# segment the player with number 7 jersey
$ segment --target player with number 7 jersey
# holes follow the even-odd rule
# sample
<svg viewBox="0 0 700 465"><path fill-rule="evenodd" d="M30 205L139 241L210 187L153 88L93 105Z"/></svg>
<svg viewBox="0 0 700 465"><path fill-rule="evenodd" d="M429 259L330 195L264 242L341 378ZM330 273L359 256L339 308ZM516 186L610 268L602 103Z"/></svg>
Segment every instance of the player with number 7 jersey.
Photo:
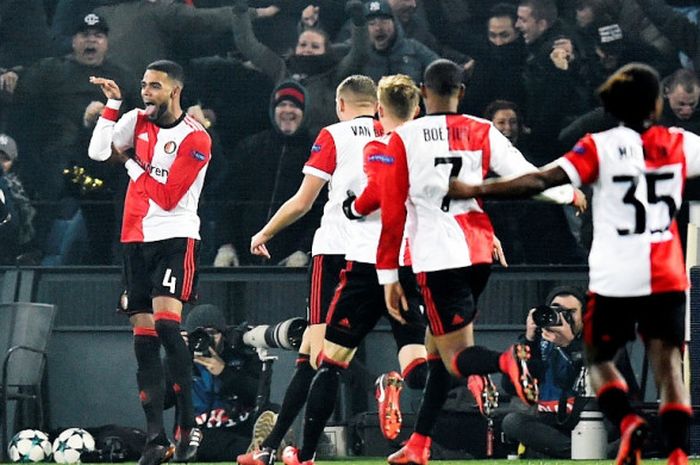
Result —
<svg viewBox="0 0 700 465"><path fill-rule="evenodd" d="M510 377L520 398L526 403L533 404L537 399L537 387L527 368L528 353L524 346L514 346L502 353L474 345L473 328L477 301L487 282L492 258L494 234L490 220L478 201L473 199L454 200L446 196L450 177L468 182L481 183L489 171L508 176L537 171L489 121L457 113L458 104L464 93L463 69L451 61L440 59L430 64L425 72L421 91L427 115L396 128L388 142L382 179L392 179L382 184L380 199L382 227L377 252L377 276L384 287L386 304L392 316L402 313L406 295L398 280L399 257L405 225L411 249L412 266L423 296L429 328L425 344L428 349L429 372L414 431L405 446L387 458L391 465L414 464L425 465L428 461L432 430L451 383L450 376L461 378L500 372ZM569 184L544 194L560 204L574 201L574 189Z"/></svg>

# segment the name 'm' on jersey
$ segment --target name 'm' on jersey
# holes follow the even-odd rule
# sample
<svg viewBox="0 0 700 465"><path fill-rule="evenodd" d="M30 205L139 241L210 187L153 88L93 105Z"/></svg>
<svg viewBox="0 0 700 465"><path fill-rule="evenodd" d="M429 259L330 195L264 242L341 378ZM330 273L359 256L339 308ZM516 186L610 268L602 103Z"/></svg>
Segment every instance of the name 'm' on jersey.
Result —
<svg viewBox="0 0 700 465"><path fill-rule="evenodd" d="M325 204L320 226L315 233L312 246L312 255L327 254L345 255L349 238L347 229L349 221L342 212L342 204L349 189L358 194L366 186L366 178L363 173L363 149L368 142L381 134L381 127L378 122L368 115L328 126L320 131L312 147L310 156L302 172L328 181L328 199Z"/></svg>
<svg viewBox="0 0 700 465"><path fill-rule="evenodd" d="M700 137L680 129L654 126L641 135L632 129L621 126L607 131L587 135L578 142L575 147L556 162L567 174L574 185L590 184L593 189L593 241L589 257L590 279L589 290L598 294L613 297L632 297L664 292L683 291L688 285L675 215L680 207L686 178L700 175Z"/></svg>
<svg viewBox="0 0 700 465"><path fill-rule="evenodd" d="M404 224L407 223L413 269L415 273L457 268L492 262L493 230L490 220L477 199L455 200L446 197L450 177L456 177L467 184L481 184L489 170L503 176L519 175L536 170L508 140L489 121L467 115L451 114L437 114L423 117L406 123L395 130L390 139L388 152L393 158L387 176L391 176L393 182L384 184L382 191L382 229L377 256L377 266L380 283L396 281L394 271L397 267ZM559 203L569 203L574 196L570 185L566 189L551 192L551 198Z"/></svg>
<svg viewBox="0 0 700 465"><path fill-rule="evenodd" d="M121 152L133 148L136 156L125 165L131 179L126 193L121 238L122 242L149 242L182 237L199 239L200 220L197 213L199 199L211 154L211 140L205 129L196 121L185 114L170 127L162 127L152 123L140 108L131 110L116 121L118 112L110 106L110 101L106 110L98 121L90 146L113 146Z"/></svg>

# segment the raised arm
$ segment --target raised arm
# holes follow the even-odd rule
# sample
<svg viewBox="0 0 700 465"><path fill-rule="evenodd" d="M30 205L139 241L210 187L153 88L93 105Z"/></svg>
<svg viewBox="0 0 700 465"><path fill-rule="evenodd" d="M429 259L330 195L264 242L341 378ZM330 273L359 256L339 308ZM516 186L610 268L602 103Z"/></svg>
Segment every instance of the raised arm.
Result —
<svg viewBox="0 0 700 465"><path fill-rule="evenodd" d="M283 59L273 51L262 43L255 37L249 12L247 6L247 1L243 0L237 0L233 10L233 20L232 20L235 44L239 51L259 69L276 83L280 82L286 75L286 65Z"/></svg>
<svg viewBox="0 0 700 465"><path fill-rule="evenodd" d="M367 25L367 21L363 13L362 3L358 0L350 0L346 5L346 12L352 21L351 32L351 47L347 55L340 61L335 70L335 79L338 83L343 79L353 74L360 73L369 56L370 44Z"/></svg>

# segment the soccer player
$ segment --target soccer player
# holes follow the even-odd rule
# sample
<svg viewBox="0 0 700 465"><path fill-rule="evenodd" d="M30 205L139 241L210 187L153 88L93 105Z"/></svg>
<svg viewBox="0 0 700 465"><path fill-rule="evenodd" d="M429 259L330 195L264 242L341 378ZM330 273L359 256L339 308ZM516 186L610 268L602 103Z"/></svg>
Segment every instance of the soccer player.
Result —
<svg viewBox="0 0 700 465"><path fill-rule="evenodd" d="M521 197L531 195L549 187L571 182L576 185L590 184L593 189L593 241L589 258L589 291L591 296L584 319L584 343L593 386L596 391L599 405L610 421L621 429L621 441L616 461L617 465L635 465L640 461L642 446L649 430L648 424L630 404L624 379L612 362L613 356L626 342L635 338L635 328L644 341L660 394L659 414L670 465L688 464L688 429L692 411L687 390L682 380L681 349L684 337L685 295L688 285L675 215L680 207L685 179L700 175L700 137L680 129L653 125L660 115L662 103L658 74L646 65L633 63L620 68L599 88L599 95L607 112L623 123L619 127L585 136L552 166L509 181L478 185L472 180L467 180L471 185L457 181L450 183L450 198L495 197Z"/></svg>
<svg viewBox="0 0 700 465"><path fill-rule="evenodd" d="M493 230L488 217L476 201L455 201L446 196L449 176L481 181L489 170L505 175L519 174L536 170L489 121L455 113L463 93L462 68L451 61L441 59L434 62L426 69L421 89L427 115L396 128L388 143L385 176L392 180L383 184L381 197L382 229L377 254L377 271L379 282L385 285L386 304L391 315L400 321L405 310L405 293L398 279L399 256L408 212L408 231L412 263L424 298L430 331L426 339L429 361L429 373L414 431L405 446L387 459L392 464L414 463L424 465L428 462L431 441L430 434L450 387L451 375L463 378L501 371L510 377L520 398L530 404L537 400L537 388L527 369L527 348L516 344L502 354L474 345L473 328L477 300L487 282L493 249ZM547 192L551 199L561 203L574 201L573 189L569 186L564 190Z"/></svg>
<svg viewBox="0 0 700 465"><path fill-rule="evenodd" d="M130 178L125 200L121 239L124 246L123 292L119 306L129 317L133 328L139 395L146 417L148 439L138 465L156 465L173 457L174 461L187 462L195 457L203 433L195 426L192 397L191 355L179 333L183 303L193 301L196 297L200 220L197 213L198 203L211 153L211 141L205 129L182 110L180 101L184 78L182 67L173 61L161 60L148 65L141 82L141 95L146 109L134 109L119 117L122 93L114 80L91 76L90 81L101 88L108 100L105 109L94 130L89 147L89 158L101 161L111 159L123 164ZM163 426L164 376L160 356L161 344L165 350L168 367L177 397L178 414L175 448L170 447Z"/></svg>
<svg viewBox="0 0 700 465"><path fill-rule="evenodd" d="M377 280L375 264L380 225L379 211L347 225L346 265L340 276L340 281L328 312L321 362L311 386L305 416L302 448L288 447L282 452L285 465L311 465L323 430L335 406L341 372L348 367L360 343L373 328L382 315L388 316L383 297L383 291ZM426 352L423 344L425 326L420 308L422 303L412 272L406 267L402 280L409 290L406 302L408 308L401 323L390 318L393 333L399 348L399 360L402 368L419 359L424 366ZM407 76L393 76L381 80L379 90L379 114L383 129L390 132L399 124L414 117L419 103L419 91ZM359 191L366 185L376 185L368 178L379 173L373 165L385 163L381 141L371 141L364 149L364 156L356 159L354 169L348 173L351 177L349 185L351 192ZM364 76L358 79L354 94L376 107L377 90L372 80ZM361 210L377 210L379 197L366 192L358 199ZM351 196L344 204L345 209L353 209ZM390 419L389 428L399 423ZM355 210L351 217L357 218L360 214Z"/></svg>

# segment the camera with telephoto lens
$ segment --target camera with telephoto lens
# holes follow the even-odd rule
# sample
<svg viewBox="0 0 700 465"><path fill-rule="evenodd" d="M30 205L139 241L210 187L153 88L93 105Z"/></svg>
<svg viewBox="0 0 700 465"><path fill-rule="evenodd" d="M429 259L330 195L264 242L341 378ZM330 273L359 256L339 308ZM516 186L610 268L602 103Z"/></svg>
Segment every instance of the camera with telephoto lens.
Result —
<svg viewBox="0 0 700 465"><path fill-rule="evenodd" d="M536 307L532 314L533 321L537 327L544 328L562 326L564 319L573 329L574 325L574 320L571 311L554 303L553 305L540 305Z"/></svg>
<svg viewBox="0 0 700 465"><path fill-rule="evenodd" d="M242 335L242 342L248 346L263 349L277 348L289 350L297 350L301 344L302 336L307 325L306 319L296 317L271 325L267 325L249 326L247 330Z"/></svg>

